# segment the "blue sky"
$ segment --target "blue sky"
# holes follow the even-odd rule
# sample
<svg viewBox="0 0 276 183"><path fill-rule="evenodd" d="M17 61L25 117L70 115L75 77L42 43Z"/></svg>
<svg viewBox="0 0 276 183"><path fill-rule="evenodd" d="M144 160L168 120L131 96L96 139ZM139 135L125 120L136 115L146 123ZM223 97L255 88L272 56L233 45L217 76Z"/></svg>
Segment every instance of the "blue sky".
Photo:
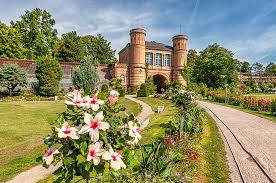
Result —
<svg viewBox="0 0 276 183"><path fill-rule="evenodd" d="M56 20L56 27L60 35L73 30L77 31L80 35L101 33L112 43L112 47L118 51L129 41L129 29L136 27L141 27L147 30L147 41L152 40L165 43L170 45L172 36L180 33L180 24L181 26L181 33L188 35L189 39L188 47L200 51L210 44L217 43L233 51L236 58L249 61L252 63L258 61L265 63L272 61L276 62L276 0L143 0L139 1L129 0L70 0L0 0L0 20L8 25L11 20L17 20L23 14L25 10L37 7L48 10Z"/></svg>

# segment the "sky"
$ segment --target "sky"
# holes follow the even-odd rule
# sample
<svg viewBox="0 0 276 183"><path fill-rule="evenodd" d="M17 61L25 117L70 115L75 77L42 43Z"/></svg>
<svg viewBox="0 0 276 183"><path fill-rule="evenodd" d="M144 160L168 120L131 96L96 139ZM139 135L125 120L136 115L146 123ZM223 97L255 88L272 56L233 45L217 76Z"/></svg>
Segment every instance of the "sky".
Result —
<svg viewBox="0 0 276 183"><path fill-rule="evenodd" d="M0 0L0 21L9 24L11 20L17 21L26 10L30 10L37 7L46 10L51 13L56 22L55 28L57 29L60 37L64 33L72 31L77 31L79 35L85 35L90 34L95 35L99 33L103 35L107 40L111 42L112 48L116 50L116 55L129 41L129 30L133 28L140 27L145 29L147 33L146 40L160 42L170 45L172 45L172 37L177 34L184 34L189 37L188 44L188 48L201 51L210 44L217 43L233 52L235 58L253 63L258 61L264 64L271 62L276 62L276 0L23 0Z"/></svg>

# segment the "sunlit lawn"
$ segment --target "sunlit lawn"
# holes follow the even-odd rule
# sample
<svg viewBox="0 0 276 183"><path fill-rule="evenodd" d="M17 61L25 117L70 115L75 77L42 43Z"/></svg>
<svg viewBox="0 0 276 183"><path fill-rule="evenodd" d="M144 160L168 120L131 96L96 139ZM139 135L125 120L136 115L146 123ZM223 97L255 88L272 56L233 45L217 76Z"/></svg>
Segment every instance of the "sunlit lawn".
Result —
<svg viewBox="0 0 276 183"><path fill-rule="evenodd" d="M258 93L253 93L249 94L245 94L244 96L254 96L258 98L267 98L276 99L276 94L272 94Z"/></svg>
<svg viewBox="0 0 276 183"><path fill-rule="evenodd" d="M50 126L47 122L55 119L58 112L64 111L66 107L62 101L48 101L46 102L1 102L0 105L0 176L0 182L7 180L19 173L37 164L35 159L45 150L45 146L43 144L43 139L50 131ZM126 113L130 113L132 112L136 114L140 112L141 108L137 103L124 98L120 98L119 103L124 103L126 106ZM122 116L124 113L121 113Z"/></svg>

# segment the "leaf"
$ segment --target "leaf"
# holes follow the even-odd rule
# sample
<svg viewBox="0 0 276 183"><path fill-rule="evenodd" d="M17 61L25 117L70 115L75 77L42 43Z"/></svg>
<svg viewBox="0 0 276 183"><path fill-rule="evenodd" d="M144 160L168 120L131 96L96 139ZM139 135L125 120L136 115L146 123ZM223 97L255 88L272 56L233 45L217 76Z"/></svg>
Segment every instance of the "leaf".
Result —
<svg viewBox="0 0 276 183"><path fill-rule="evenodd" d="M81 152L84 156L86 154L87 150L87 143L85 142L83 142L81 146Z"/></svg>
<svg viewBox="0 0 276 183"><path fill-rule="evenodd" d="M77 157L78 164L80 164L84 162L85 160L85 159L80 153Z"/></svg>
<svg viewBox="0 0 276 183"><path fill-rule="evenodd" d="M91 162L87 162L85 165L85 170L88 171L89 171L91 166Z"/></svg>
<svg viewBox="0 0 276 183"><path fill-rule="evenodd" d="M64 165L69 165L75 160L71 157L65 157L63 161Z"/></svg>

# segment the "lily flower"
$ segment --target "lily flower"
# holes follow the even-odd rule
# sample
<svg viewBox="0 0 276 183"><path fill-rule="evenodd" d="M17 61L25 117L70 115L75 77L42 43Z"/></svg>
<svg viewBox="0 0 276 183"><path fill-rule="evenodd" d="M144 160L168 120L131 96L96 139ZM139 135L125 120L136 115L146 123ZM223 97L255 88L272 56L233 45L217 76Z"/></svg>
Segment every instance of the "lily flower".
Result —
<svg viewBox="0 0 276 183"><path fill-rule="evenodd" d="M119 94L120 93L115 90L113 90L109 92L111 93L110 94L108 98L110 105L114 105L118 100Z"/></svg>
<svg viewBox="0 0 276 183"><path fill-rule="evenodd" d="M48 165L50 165L54 159L54 156L52 155L60 153L59 152L55 147L51 147L51 148L45 151L45 153L42 158L44 162Z"/></svg>
<svg viewBox="0 0 276 183"><path fill-rule="evenodd" d="M107 160L111 160L111 165L110 163L111 168L112 168L117 171L118 170L122 168L126 168L126 166L122 160L121 158L122 158L121 154L114 152L111 146L110 147L109 151L106 151L102 156L103 159Z"/></svg>
<svg viewBox="0 0 276 183"><path fill-rule="evenodd" d="M102 121L104 118L103 113L101 110L100 112L96 114L94 118L89 114L88 113L84 113L84 122L87 124L83 126L79 132L79 134L83 134L89 132L89 134L91 138L92 141L95 142L99 140L99 130L106 130L110 127L108 123Z"/></svg>
<svg viewBox="0 0 276 183"><path fill-rule="evenodd" d="M102 148L102 144L98 142L97 141L94 145L90 144L92 145L89 145L88 150L87 161L89 161L93 159L93 161L94 165L98 165L100 162L100 155L101 157L104 152L104 149Z"/></svg>
<svg viewBox="0 0 276 183"><path fill-rule="evenodd" d="M77 133L78 130L74 127L70 127L70 126L66 121L62 126L61 128L56 128L58 132L58 137L61 138L65 138L70 137L72 139L78 139L79 137Z"/></svg>
<svg viewBox="0 0 276 183"><path fill-rule="evenodd" d="M134 141L132 143L130 142L127 143L131 144L135 143L134 144L138 143L138 142L142 137L139 132L139 128L140 129L135 122L134 126L132 121L130 121L128 122L129 132L129 136L134 137Z"/></svg>
<svg viewBox="0 0 276 183"><path fill-rule="evenodd" d="M68 105L74 105L81 106L81 104L82 100L80 91L76 90L75 90L71 93L70 93L67 95L71 101L67 100L65 100L65 104Z"/></svg>
<svg viewBox="0 0 276 183"><path fill-rule="evenodd" d="M84 96L86 97L82 98L80 105L80 106L86 108L87 110L90 106L90 102L91 98L88 96Z"/></svg>

